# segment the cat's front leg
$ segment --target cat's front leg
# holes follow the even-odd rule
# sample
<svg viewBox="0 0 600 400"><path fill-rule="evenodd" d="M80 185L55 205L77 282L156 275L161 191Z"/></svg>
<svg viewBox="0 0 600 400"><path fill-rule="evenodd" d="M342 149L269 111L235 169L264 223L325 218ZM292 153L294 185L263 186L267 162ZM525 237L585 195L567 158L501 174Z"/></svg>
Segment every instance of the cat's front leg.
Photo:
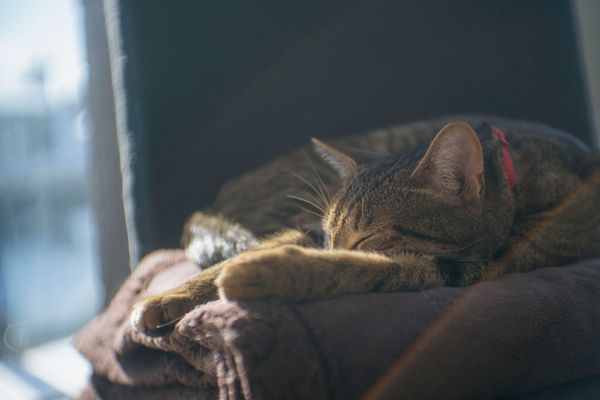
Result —
<svg viewBox="0 0 600 400"><path fill-rule="evenodd" d="M217 292L214 282L217 277L223 268L226 261L202 271L179 286L154 296L149 297L134 305L130 315L130 323L135 330L149 334L160 333L162 329L172 325L180 319L188 312L198 305L217 299Z"/></svg>
<svg viewBox="0 0 600 400"><path fill-rule="evenodd" d="M382 291L420 290L444 285L447 281L440 272L433 258L428 257L405 255L393 259L380 254L343 250L326 250L306 248L292 245L287 245L276 248L242 254L225 266L216 281L220 297L229 300L274 299L289 301L306 301L330 298L338 295Z"/></svg>
<svg viewBox="0 0 600 400"><path fill-rule="evenodd" d="M294 245L298 247L314 245L311 238L302 232L295 230L287 230L264 239L252 249L231 258L204 270L179 286L165 292L146 298L134 306L130 315L130 322L136 331L152 334L160 333L162 329L172 325L197 306L217 299L217 289L214 282L217 277L225 267L230 264L240 265L244 263L239 261L248 258L249 254L271 250L284 246Z"/></svg>

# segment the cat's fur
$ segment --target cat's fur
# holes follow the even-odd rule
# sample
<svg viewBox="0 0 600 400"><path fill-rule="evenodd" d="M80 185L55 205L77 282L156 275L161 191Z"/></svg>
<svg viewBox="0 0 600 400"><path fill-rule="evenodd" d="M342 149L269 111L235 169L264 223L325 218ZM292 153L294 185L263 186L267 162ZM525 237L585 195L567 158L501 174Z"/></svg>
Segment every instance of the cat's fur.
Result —
<svg viewBox="0 0 600 400"><path fill-rule="evenodd" d="M339 175L337 192L330 200L326 192L336 179L319 164L314 165L318 196L315 207L323 208L322 235L325 244L315 243L314 236L296 228L270 236L253 246L253 235L223 218L198 213L188 225L190 231L193 226L213 227L217 237L233 239L225 248L249 249L233 257L224 253L210 262L224 260L207 269L179 287L139 303L132 314L132 323L138 330L153 331L176 320L192 308L216 297L232 300L267 298L292 301L321 299L344 294L380 291L418 290L447 285L465 285L511 272L522 272L541 267L565 264L582 256L591 246L600 226L600 178L596 158L577 142L563 136L541 135L518 130L506 132L517 177L515 191L509 187L500 141L487 124L480 125L476 132L465 122L453 122L443 127L429 145L432 136L423 135L418 139L408 141L391 155L380 155L373 152L342 150L315 140L315 148ZM186 244L202 249L214 242L214 234L187 235ZM298 225L316 231L313 218ZM280 219L299 223L279 208ZM238 236L246 245L240 247L232 232L243 232ZM200 256L190 250L190 255L199 262ZM263 221L278 217L263 214Z"/></svg>

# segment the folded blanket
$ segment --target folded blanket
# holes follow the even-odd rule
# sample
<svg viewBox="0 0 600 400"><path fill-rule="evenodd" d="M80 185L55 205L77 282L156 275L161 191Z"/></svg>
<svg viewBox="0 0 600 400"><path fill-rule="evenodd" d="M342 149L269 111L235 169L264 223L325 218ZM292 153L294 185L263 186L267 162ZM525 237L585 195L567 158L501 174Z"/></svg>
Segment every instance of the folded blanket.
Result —
<svg viewBox="0 0 600 400"><path fill-rule="evenodd" d="M164 250L148 255L119 291L106 311L86 326L76 337L75 346L93 363L94 375L80 399L242 399L287 399L414 398L494 398L512 396L551 398L551 393L598 393L600 380L589 380L600 373L600 259L586 261L568 267L548 268L524 274L516 274L464 288L443 288L411 293L383 293L346 296L327 301L293 304L262 301L235 303L216 301L199 307L189 313L164 337L152 337L134 332L128 324L128 312L133 304L146 296L176 285L198 271L198 267L186 260L183 250ZM583 380L583 390L574 380Z"/></svg>

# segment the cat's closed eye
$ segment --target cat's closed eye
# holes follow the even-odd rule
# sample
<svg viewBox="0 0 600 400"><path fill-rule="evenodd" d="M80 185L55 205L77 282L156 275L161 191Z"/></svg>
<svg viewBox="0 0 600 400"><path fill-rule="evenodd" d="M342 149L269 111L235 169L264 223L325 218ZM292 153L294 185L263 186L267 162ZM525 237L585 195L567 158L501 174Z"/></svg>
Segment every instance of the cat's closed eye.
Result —
<svg viewBox="0 0 600 400"><path fill-rule="evenodd" d="M352 250L362 250L365 244L366 243L375 236L373 235L375 234L369 234L356 241L350 248Z"/></svg>
<svg viewBox="0 0 600 400"><path fill-rule="evenodd" d="M373 233L365 236L356 242L352 249L352 250L369 251L385 251L390 249L394 247L398 242L402 238L394 232L387 232L383 231L381 232Z"/></svg>
<svg viewBox="0 0 600 400"><path fill-rule="evenodd" d="M436 236L416 231L399 225L395 225L394 230L398 233L405 236L415 238L413 239L429 242L448 244L455 244L455 242L449 239Z"/></svg>

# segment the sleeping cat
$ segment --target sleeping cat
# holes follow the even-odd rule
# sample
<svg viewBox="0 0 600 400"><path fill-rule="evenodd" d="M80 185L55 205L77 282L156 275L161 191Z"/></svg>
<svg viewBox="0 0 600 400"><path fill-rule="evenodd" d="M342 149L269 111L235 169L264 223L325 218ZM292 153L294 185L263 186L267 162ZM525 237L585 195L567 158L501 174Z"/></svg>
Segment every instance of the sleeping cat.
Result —
<svg viewBox="0 0 600 400"><path fill-rule="evenodd" d="M514 272L523 272L541 267L565 264L582 256L591 246L600 226L600 175L597 158L575 140L562 136L549 136L519 131L504 131L484 123L475 130L466 122L451 122L441 128L430 143L412 142L390 155L372 151L338 148L313 139L315 149L340 177L334 186L329 178L316 189L321 204L304 199L323 211L320 234L323 243L317 243L314 235L299 229L288 229L259 241L248 231L222 217L198 213L189 221L184 238L190 255L201 264L217 263L180 286L162 294L148 298L135 306L131 316L132 325L139 331L154 332L174 322L195 306L220 297L227 300L272 299L287 301L307 301L354 293L419 290L447 285L462 286ZM331 199L327 194L327 187L337 186L337 192Z"/></svg>

